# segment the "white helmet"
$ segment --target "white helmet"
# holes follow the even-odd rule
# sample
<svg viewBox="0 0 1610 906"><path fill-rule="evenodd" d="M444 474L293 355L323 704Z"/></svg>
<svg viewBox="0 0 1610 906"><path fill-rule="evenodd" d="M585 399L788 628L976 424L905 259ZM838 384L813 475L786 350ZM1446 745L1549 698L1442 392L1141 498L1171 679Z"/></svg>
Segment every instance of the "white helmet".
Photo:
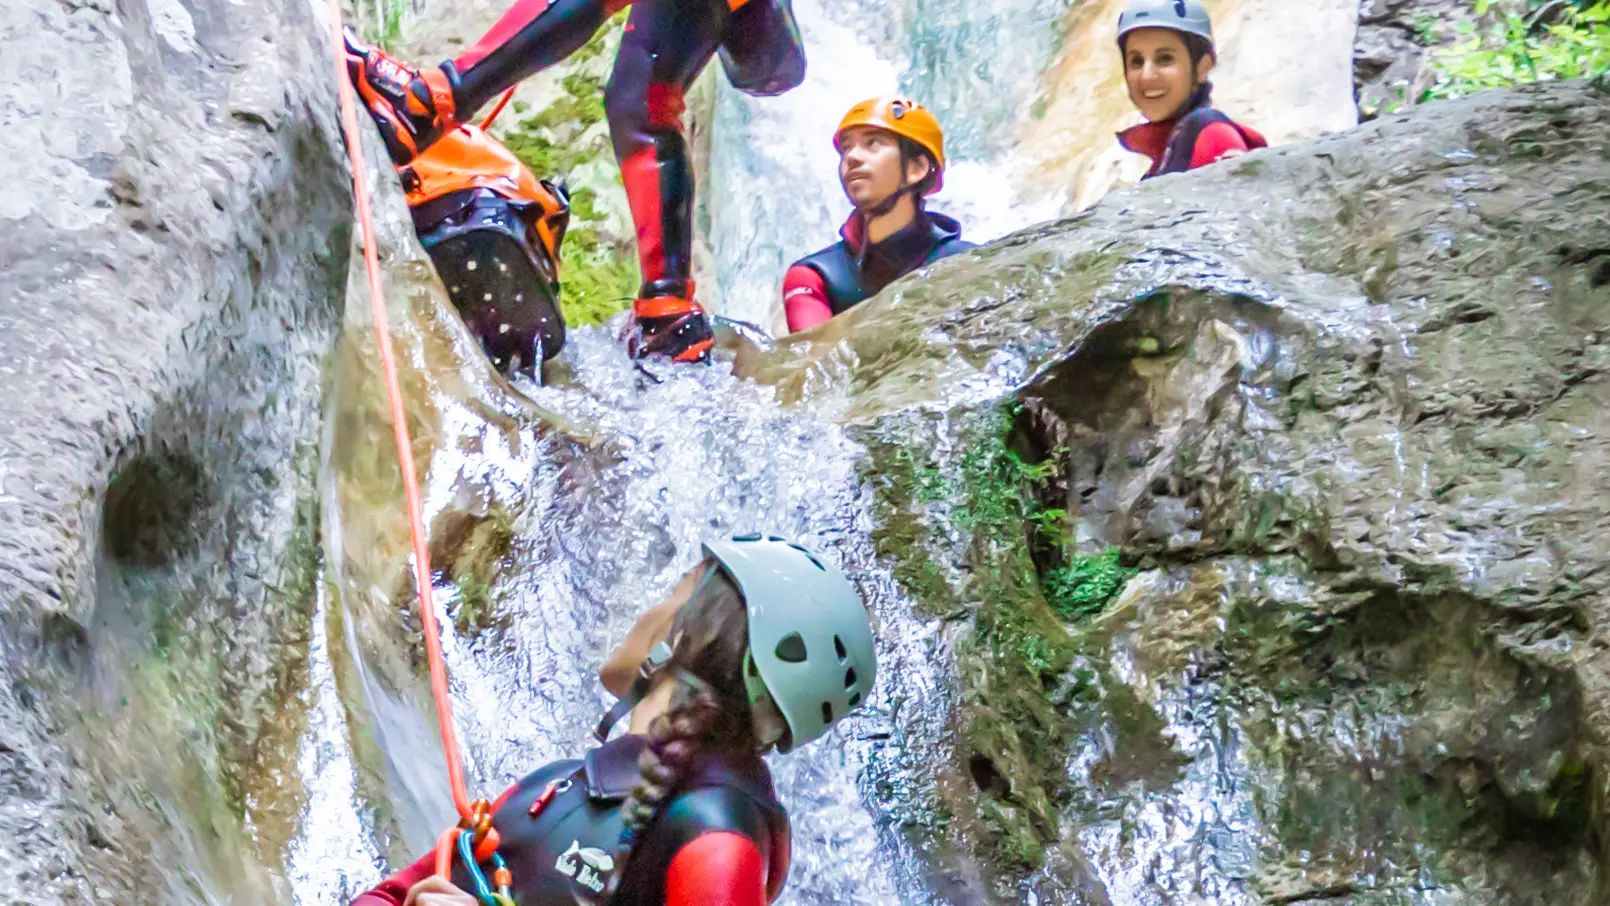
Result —
<svg viewBox="0 0 1610 906"><path fill-rule="evenodd" d="M1211 20L1208 12L1201 0L1131 0L1120 16L1118 28L1118 44L1122 48L1129 33L1144 28L1163 28L1202 38L1212 47L1214 42Z"/></svg>
<svg viewBox="0 0 1610 906"><path fill-rule="evenodd" d="M704 550L736 584L745 601L749 627L750 652L743 671L751 700L771 699L787 723L790 735L777 746L783 753L822 736L837 721L862 704L872 688L876 672L876 656L870 616L854 585L841 571L824 563L804 547L782 538L754 534L706 544Z"/></svg>

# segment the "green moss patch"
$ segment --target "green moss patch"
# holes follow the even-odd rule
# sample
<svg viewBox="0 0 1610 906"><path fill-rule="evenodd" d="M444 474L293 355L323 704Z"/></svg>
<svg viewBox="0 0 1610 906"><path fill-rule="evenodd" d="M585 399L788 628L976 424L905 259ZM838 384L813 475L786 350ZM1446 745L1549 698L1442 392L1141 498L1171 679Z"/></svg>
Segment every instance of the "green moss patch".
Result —
<svg viewBox="0 0 1610 906"><path fill-rule="evenodd" d="M1072 621L1099 613L1120 594L1130 578L1137 573L1136 569L1122 566L1119 557L1119 547L1112 546L1095 555L1071 554L1069 565L1053 569L1044 576L1043 585L1048 604L1063 619Z"/></svg>
<svg viewBox="0 0 1610 906"><path fill-rule="evenodd" d="M957 439L947 456L928 440L937 425L909 413L887 419L872 446L879 514L874 540L921 611L938 617L972 623L955 650L961 680L957 756L961 781L936 788L937 811L953 818L928 833L977 838L980 854L1002 878L1038 868L1058 837L1057 816L1067 793L1063 762L1072 745L1073 728L1065 712L1066 679L1076 651L1075 641L1047 603L1029 547L1030 499L1026 486L1031 474L1006 442L1012 419L1003 408L958 416L962 424L943 427ZM928 840L940 848L957 840Z"/></svg>

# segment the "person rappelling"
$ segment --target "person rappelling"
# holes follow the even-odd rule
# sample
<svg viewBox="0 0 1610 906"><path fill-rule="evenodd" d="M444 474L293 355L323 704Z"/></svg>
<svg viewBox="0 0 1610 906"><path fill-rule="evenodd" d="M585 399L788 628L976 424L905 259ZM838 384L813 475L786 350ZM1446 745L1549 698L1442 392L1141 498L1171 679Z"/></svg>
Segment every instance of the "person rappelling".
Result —
<svg viewBox="0 0 1610 906"><path fill-rule="evenodd" d="M922 266L976 247L960 238L961 224L948 216L926 210L926 198L942 189L945 161L943 129L932 113L915 101L901 97L879 97L854 105L843 118L833 137L839 156L839 177L844 193L855 209L840 231L841 241L795 262L784 275L783 302L789 330L796 333L824 322L881 291L888 284Z"/></svg>
<svg viewBox="0 0 1610 906"><path fill-rule="evenodd" d="M363 105L379 127L394 163L405 166L444 134L515 83L561 61L580 49L614 12L632 6L605 95L606 115L635 225L643 281L634 305L628 347L634 358L661 356L680 362L707 361L714 336L707 316L696 300L691 271L693 173L681 121L686 90L718 51L731 84L749 94L769 96L794 88L804 79L805 56L789 0L517 0L482 38L455 59L417 70L346 34L347 69Z"/></svg>
<svg viewBox="0 0 1610 906"><path fill-rule="evenodd" d="M790 752L819 738L865 701L875 681L876 657L869 613L849 578L804 548L780 538L751 535L708 544L690 595L647 612L610 661L615 662L649 648L620 702L598 727L600 741L629 712L629 732L575 759L545 766L516 783L492 805L491 824L499 838L495 860L460 859L447 879L434 873L430 855L357 898L351 906L481 906L505 897L516 906L605 906L764 906L778 898L790 863L789 820L773 788L763 752ZM485 876L498 876L500 892L493 894Z"/></svg>
<svg viewBox="0 0 1610 906"><path fill-rule="evenodd" d="M1268 142L1254 130L1237 123L1212 106L1210 76L1217 61L1211 18L1200 0L1132 0L1119 18L1118 39L1129 97L1147 122L1119 133L1118 140L1126 150L1146 155L1153 161L1144 179L1195 169L1266 146Z"/></svg>

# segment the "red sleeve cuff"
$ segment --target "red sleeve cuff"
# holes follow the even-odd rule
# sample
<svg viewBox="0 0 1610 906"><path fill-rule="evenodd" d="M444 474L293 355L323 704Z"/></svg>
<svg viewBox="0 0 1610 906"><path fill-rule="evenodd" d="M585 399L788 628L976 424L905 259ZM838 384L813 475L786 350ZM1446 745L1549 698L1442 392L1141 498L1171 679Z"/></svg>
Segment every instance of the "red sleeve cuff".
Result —
<svg viewBox="0 0 1610 906"><path fill-rule="evenodd" d="M427 855L412 865L387 879L375 888L361 895L352 902L349 906L402 906L406 899L408 891L416 884L430 876L434 870L434 853Z"/></svg>
<svg viewBox="0 0 1610 906"><path fill-rule="evenodd" d="M786 273L783 284L783 297L785 312L790 332L799 332L826 322L834 316L827 298L825 282L815 269L801 265L795 265Z"/></svg>

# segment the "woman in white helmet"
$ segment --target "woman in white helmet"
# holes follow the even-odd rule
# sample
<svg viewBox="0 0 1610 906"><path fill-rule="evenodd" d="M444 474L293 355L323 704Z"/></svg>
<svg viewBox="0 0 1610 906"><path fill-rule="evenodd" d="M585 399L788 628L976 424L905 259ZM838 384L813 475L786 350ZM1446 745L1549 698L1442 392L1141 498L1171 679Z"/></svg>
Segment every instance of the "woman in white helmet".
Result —
<svg viewBox="0 0 1610 906"><path fill-rule="evenodd" d="M1210 75L1217 61L1210 16L1201 0L1131 0L1119 20L1118 39L1130 99L1148 122L1119 133L1118 140L1127 150L1147 155L1153 162L1145 178L1190 170L1267 146L1266 139L1212 107Z"/></svg>
<svg viewBox="0 0 1610 906"><path fill-rule="evenodd" d="M636 679L622 682L621 699L597 731L601 744L580 759L549 764L517 783L494 804L491 826L498 834L497 857L454 861L450 879L436 876L430 855L358 898L351 906L573 906L578 903L629 906L765 906L780 895L789 866L789 824L760 755L773 749L784 752L813 741L866 700L875 678L875 652L869 614L848 577L802 547L780 538L750 535L705 545L706 560L692 578L696 586L646 615L611 660L640 656ZM606 742L611 727L630 711L629 733Z"/></svg>

